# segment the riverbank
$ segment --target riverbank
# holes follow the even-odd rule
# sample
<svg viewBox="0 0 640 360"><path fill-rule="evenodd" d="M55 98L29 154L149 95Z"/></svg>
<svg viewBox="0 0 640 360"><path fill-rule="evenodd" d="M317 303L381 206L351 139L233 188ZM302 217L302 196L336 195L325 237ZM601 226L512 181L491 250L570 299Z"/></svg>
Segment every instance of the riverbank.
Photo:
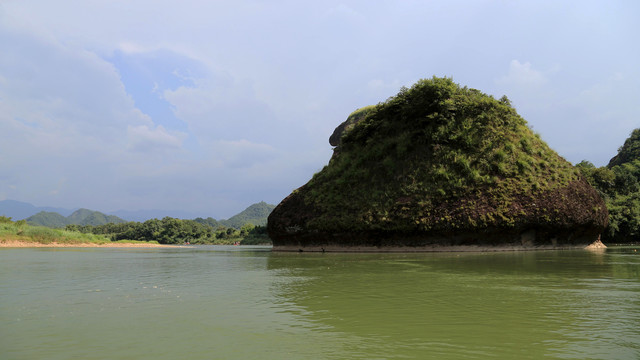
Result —
<svg viewBox="0 0 640 360"><path fill-rule="evenodd" d="M244 236L230 236L226 234L220 238L209 233L199 237L183 237L180 232L176 232L169 236L164 235L159 239L145 236L141 237L131 233L126 237L121 236L118 232L100 231L96 234L89 231L80 232L78 228L67 228L63 229L29 225L23 220L15 222L5 216L0 216L0 247L147 247L178 246L183 244L204 245L259 245L272 243L266 234L250 232ZM121 239L116 241L112 239Z"/></svg>
<svg viewBox="0 0 640 360"><path fill-rule="evenodd" d="M92 247L125 248L142 248L173 247L177 247L173 245L164 245L155 243L143 242L105 242L101 243L95 242L57 242L55 241L44 243L33 241L28 241L16 239L0 239L0 248L37 248L46 247L50 248L63 247Z"/></svg>

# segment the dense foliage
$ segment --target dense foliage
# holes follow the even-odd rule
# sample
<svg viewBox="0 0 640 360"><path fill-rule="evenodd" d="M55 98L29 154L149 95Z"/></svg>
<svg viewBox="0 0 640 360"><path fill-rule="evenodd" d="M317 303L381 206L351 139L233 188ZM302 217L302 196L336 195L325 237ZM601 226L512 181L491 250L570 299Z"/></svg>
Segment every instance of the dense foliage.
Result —
<svg viewBox="0 0 640 360"><path fill-rule="evenodd" d="M96 226L67 225L66 230L97 234L108 236L114 241L123 240L150 241L156 241L161 244L226 244L239 242L242 244L269 243L265 228L251 224L245 224L239 229L221 226L216 228L199 222L195 220L185 220L166 217L160 220L153 219L142 222L112 223Z"/></svg>
<svg viewBox="0 0 640 360"><path fill-rule="evenodd" d="M613 168L614 166L632 162L636 160L640 159L640 128L632 131L630 136L619 150L618 154L611 159L608 165L609 168Z"/></svg>
<svg viewBox="0 0 640 360"><path fill-rule="evenodd" d="M117 217L85 209L78 210L66 217L54 212L47 212L43 211L22 221L32 225L53 228L62 228L71 233L76 232L106 236L113 241L129 240L138 241L151 241L163 244L226 244L237 243L250 245L270 243L265 226L267 217L275 206L263 202L252 205L240 213L226 220L216 220L212 218L197 218L193 220L185 220L168 217L161 219L153 219L142 222L127 222Z"/></svg>
<svg viewBox="0 0 640 360"><path fill-rule="evenodd" d="M70 223L67 218L55 212L42 211L25 219L30 225L38 226L42 226L54 228L60 228L65 226Z"/></svg>
<svg viewBox="0 0 640 360"><path fill-rule="evenodd" d="M56 228L62 228L68 225L89 225L94 226L103 225L111 223L125 223L126 221L116 216L111 215L107 215L103 213L86 209L79 209L66 217L54 212L42 211L27 218L26 221L32 225ZM251 205L241 212L225 220L217 220L210 217L206 218L197 218L193 220L199 223L216 229L220 227L228 227L240 230L244 225L249 224L256 226L262 226L266 225L267 217L275 206L264 202L260 202Z"/></svg>
<svg viewBox="0 0 640 360"><path fill-rule="evenodd" d="M43 243L49 243L53 242L62 243L98 243L98 244L111 242L109 238L100 235L82 233L75 231L71 231L63 229L57 229L41 226L34 226L30 225L24 220L12 221L10 217L0 216L0 242L11 241L25 241Z"/></svg>
<svg viewBox="0 0 640 360"><path fill-rule="evenodd" d="M269 216L268 229L275 246L320 248L325 245L353 247L362 246L398 246L504 244L532 243L550 245L594 242L607 223L608 215L605 204L595 189L584 180L577 169L554 151L530 129L505 96L498 100L477 90L459 86L448 78L433 78L419 81L410 88L402 88L397 95L378 105L357 110L333 133L334 153L329 163L306 184L296 190L279 204Z"/></svg>
<svg viewBox="0 0 640 360"><path fill-rule="evenodd" d="M613 158L607 166L598 168L588 161L584 161L576 165L585 177L601 194L605 199L609 213L609 225L604 236L605 242L616 243L640 242L640 129L635 129L619 150L617 155Z"/></svg>
<svg viewBox="0 0 640 360"><path fill-rule="evenodd" d="M305 203L317 204L321 209L321 214L309 223L316 227L335 226L337 222L344 222L344 227L356 225L396 226L400 224L425 230L447 226L467 225L471 222L480 227L494 223L496 218L512 222L513 215L511 205L517 196L544 192L577 180L578 176L572 165L560 157L528 127L526 121L517 114L506 97L498 100L477 90L459 86L449 78L433 78L417 82L411 89L404 88L394 97L368 111L350 131L345 131L330 163L308 183L310 191L305 194ZM454 199L475 199L480 191L491 198L490 203L499 206L472 219L462 218L454 219L435 215L429 211L436 204L443 204Z"/></svg>
<svg viewBox="0 0 640 360"><path fill-rule="evenodd" d="M226 220L220 220L219 223L224 226L231 227L238 229L247 224L251 224L257 226L265 226L267 221L267 217L276 206L267 203L263 201L250 206L243 211Z"/></svg>
<svg viewBox="0 0 640 360"><path fill-rule="evenodd" d="M25 219L30 225L43 226L55 228L61 228L71 224L80 225L101 225L109 223L123 223L126 221L113 215L106 215L100 212L86 209L80 209L65 217L55 212L50 212L42 211Z"/></svg>
<svg viewBox="0 0 640 360"><path fill-rule="evenodd" d="M194 219L194 221L200 223L200 224L208 226L214 229L218 229L219 227L223 226L220 222L215 219L211 217L207 217L206 219L204 218L198 217Z"/></svg>
<svg viewBox="0 0 640 360"><path fill-rule="evenodd" d="M358 123L373 110L375 109L375 105L370 105L356 110L351 113L346 120L335 129L333 133L329 138L329 142L332 146L336 146L340 145L343 134L352 130L354 126Z"/></svg>

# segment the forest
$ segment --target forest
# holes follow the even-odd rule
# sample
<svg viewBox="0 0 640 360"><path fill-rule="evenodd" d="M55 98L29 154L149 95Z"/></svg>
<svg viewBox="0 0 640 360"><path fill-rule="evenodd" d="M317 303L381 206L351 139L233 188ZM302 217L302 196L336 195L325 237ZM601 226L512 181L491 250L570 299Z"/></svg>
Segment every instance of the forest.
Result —
<svg viewBox="0 0 640 360"><path fill-rule="evenodd" d="M167 217L160 219L155 218L140 222L134 221L127 221L117 217L86 209L80 209L65 217L56 212L42 211L23 220L14 221L6 215L0 216L0 241L14 240L33 241L41 243L60 242L72 243L93 242L144 242L164 244L235 244L250 245L271 243L265 228L267 217L275 205L260 202L251 205L241 212L228 219L217 220L210 217L190 220Z"/></svg>
<svg viewBox="0 0 640 360"><path fill-rule="evenodd" d="M576 165L590 184L596 188L605 201L609 212L609 223L602 240L606 243L638 243L640 233L640 128L632 131L630 136L619 150L617 155L611 159L608 165L598 168L588 161L583 161Z"/></svg>
<svg viewBox="0 0 640 360"><path fill-rule="evenodd" d="M64 230L108 236L112 241L126 240L145 241L156 241L161 244L236 244L249 245L270 243L265 226L256 226L248 222L239 229L220 225L216 227L207 224L205 220L199 218L195 220L186 220L167 217L160 219L153 219L141 222L112 223L94 226L90 225L67 225Z"/></svg>

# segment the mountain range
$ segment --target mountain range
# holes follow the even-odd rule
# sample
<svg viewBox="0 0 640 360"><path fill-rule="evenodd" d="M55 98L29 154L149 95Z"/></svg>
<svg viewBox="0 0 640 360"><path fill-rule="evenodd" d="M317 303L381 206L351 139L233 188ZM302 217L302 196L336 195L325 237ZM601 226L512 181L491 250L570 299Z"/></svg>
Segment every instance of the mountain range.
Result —
<svg viewBox="0 0 640 360"><path fill-rule="evenodd" d="M10 217L14 220L20 220L25 219L41 211L50 212L55 212L65 217L71 215L76 209L71 210L67 209L51 207L37 207L29 203L12 200L4 200L0 202L0 216L5 216Z"/></svg>
<svg viewBox="0 0 640 360"><path fill-rule="evenodd" d="M63 227L69 224L86 225L100 225L108 223L121 223L129 221L136 221L141 222L155 218L161 219L168 216L183 219L195 218L198 216L189 212L175 211L151 210L128 211L122 210L107 214L97 211L86 209L76 209L72 210L52 207L37 207L28 203L12 200L2 200L0 204L0 216L10 217L14 220L20 220L25 219L29 224L51 227ZM243 211L225 220L216 220L212 218L203 219L198 217L197 221L208 224L214 227L224 226L238 228L247 223L255 225L266 225L266 219L275 206L264 202L260 202L250 206Z"/></svg>

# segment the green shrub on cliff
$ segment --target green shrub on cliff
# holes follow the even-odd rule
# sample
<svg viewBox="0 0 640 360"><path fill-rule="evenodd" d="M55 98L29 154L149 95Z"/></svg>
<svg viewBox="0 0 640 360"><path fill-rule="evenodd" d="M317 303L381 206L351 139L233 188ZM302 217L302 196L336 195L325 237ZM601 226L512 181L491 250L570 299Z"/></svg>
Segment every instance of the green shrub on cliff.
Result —
<svg viewBox="0 0 640 360"><path fill-rule="evenodd" d="M378 105L357 110L336 128L330 143L336 147L329 163L307 183L291 194L276 207L269 217L268 230L275 246L314 247L320 249L327 245L348 246L420 246L432 244L510 244L529 243L554 244L562 242L572 244L594 241L606 225L608 214L602 199L573 166L548 147L517 113L505 96L498 100L477 90L459 86L450 79L434 77L419 81L410 88L402 88L397 95Z"/></svg>
<svg viewBox="0 0 640 360"><path fill-rule="evenodd" d="M630 136L619 150L618 154L611 159L607 167L612 168L615 166L620 165L634 161L640 159L640 128L632 131Z"/></svg>
<svg viewBox="0 0 640 360"><path fill-rule="evenodd" d="M584 161L576 165L591 185L595 187L605 199L609 214L609 226L604 235L604 241L612 243L623 243L640 242L640 129L635 129L619 150L617 155L613 157L607 166L598 168L589 162Z"/></svg>
<svg viewBox="0 0 640 360"><path fill-rule="evenodd" d="M404 88L394 97L366 111L366 115L342 134L341 142L329 164L309 182L308 186L313 190L305 195L305 203L318 204L323 214L311 221L311 225L332 227L337 223L383 226L392 220L395 228L402 220L406 229L418 227L424 229L446 226L455 227L469 224L469 218L439 218L430 213L431 204L442 204L455 199L470 199L468 207L474 207L473 202L481 192L490 197L489 202L499 206L471 219L479 226L488 225L498 218L505 224L515 224L510 204L515 197L544 192L577 180L578 176L572 165L560 157L528 127L526 121L517 114L505 96L500 101L477 90L459 86L449 78L434 78L420 81L410 88ZM424 206L408 206L417 202Z"/></svg>

